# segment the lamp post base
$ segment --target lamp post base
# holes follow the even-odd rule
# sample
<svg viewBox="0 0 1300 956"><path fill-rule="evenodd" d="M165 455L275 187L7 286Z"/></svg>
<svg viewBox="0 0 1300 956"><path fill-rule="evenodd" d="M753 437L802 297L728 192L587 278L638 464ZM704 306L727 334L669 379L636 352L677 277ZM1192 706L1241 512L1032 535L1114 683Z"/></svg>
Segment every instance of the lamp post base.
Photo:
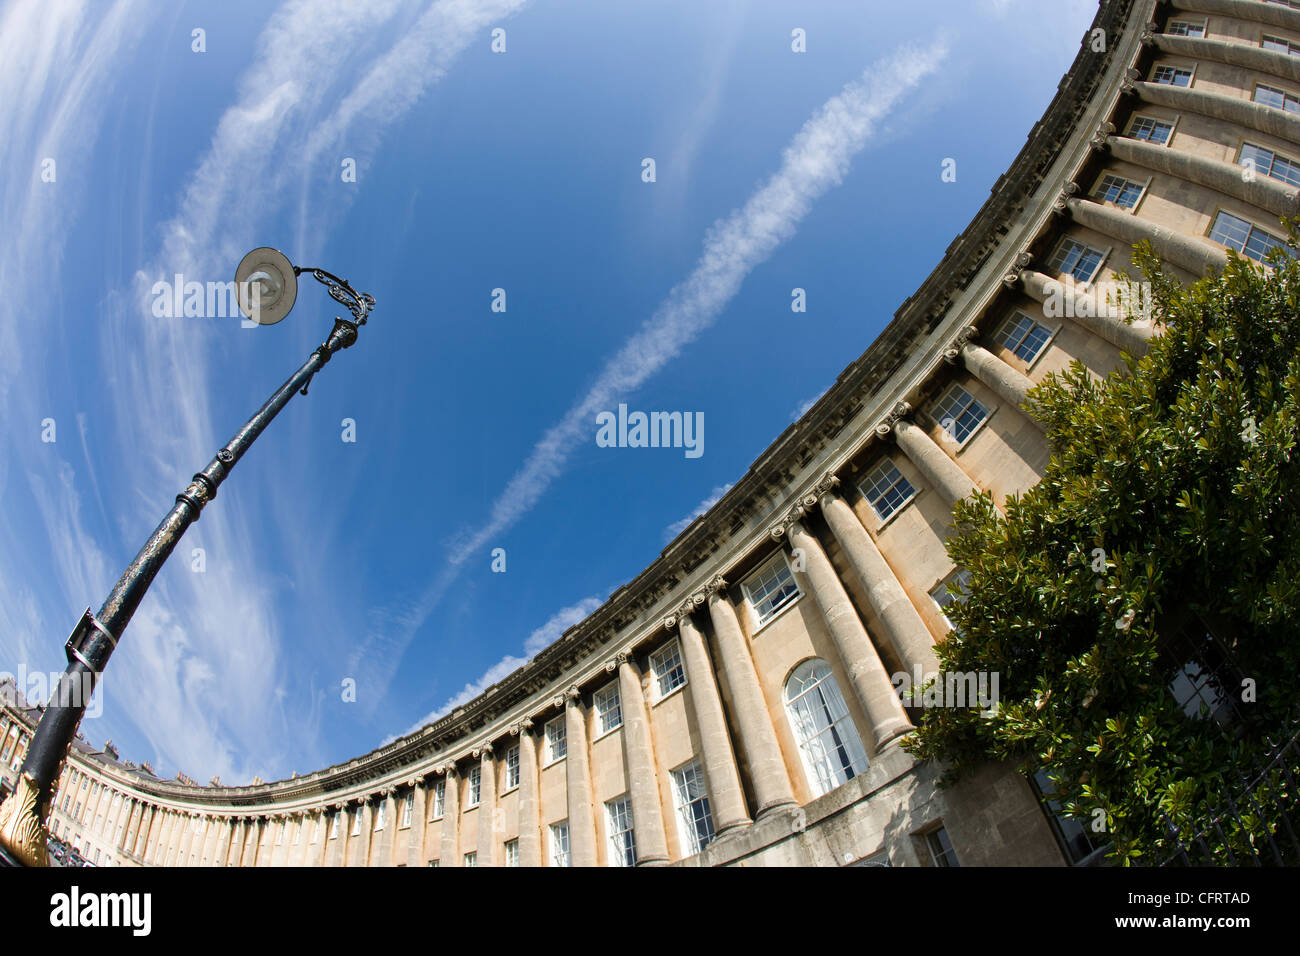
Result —
<svg viewBox="0 0 1300 956"><path fill-rule="evenodd" d="M48 834L37 804L38 786L30 774L24 773L20 777L14 792L0 806L0 852L6 864L36 867L49 867Z"/></svg>

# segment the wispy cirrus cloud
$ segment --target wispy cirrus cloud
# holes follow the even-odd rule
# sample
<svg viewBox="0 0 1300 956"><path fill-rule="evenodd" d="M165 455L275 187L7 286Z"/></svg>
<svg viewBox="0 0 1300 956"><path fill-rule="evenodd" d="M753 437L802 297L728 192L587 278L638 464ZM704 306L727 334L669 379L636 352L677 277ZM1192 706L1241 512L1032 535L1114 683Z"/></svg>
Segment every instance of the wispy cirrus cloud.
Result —
<svg viewBox="0 0 1300 956"><path fill-rule="evenodd" d="M947 55L946 42L937 41L925 47L905 47L872 66L825 103L804 124L784 152L780 168L740 208L714 224L705 238L703 251L692 273L674 289L644 324L602 368L590 388L538 442L492 504L487 521L453 541L442 566L409 618L414 626L404 633L372 631L352 659L370 696L378 697L391 679L401 654L416 630L456 580L465 561L528 514L563 471L573 451L592 438L595 415L652 377L716 321L750 272L793 235L814 202L846 177L853 157L865 147L881 123L919 82L936 71Z"/></svg>
<svg viewBox="0 0 1300 956"><path fill-rule="evenodd" d="M411 726L405 733L411 733L480 695L487 689L529 662L536 654L559 638L569 628L582 621L602 605L606 598L592 595L558 611L539 627L532 631L524 643L522 655L506 655L490 667L476 680L468 683L442 705ZM392 736L383 741L385 745L398 738Z"/></svg>
<svg viewBox="0 0 1300 956"><path fill-rule="evenodd" d="M728 483L717 487L691 511L691 513L666 527L663 533L663 539L667 542L675 538L700 516L709 510L715 504L731 489L733 483Z"/></svg>
<svg viewBox="0 0 1300 956"><path fill-rule="evenodd" d="M1 609L3 663L52 664L50 633L66 632L72 621L40 610L75 608L99 599L113 581L123 547L138 545L167 498L224 438L211 399L220 384L209 358L223 343L186 322L160 321L149 314L151 282L177 272L202 280L221 279L277 217L296 213L299 254L318 252L347 202L318 203L319 166L342 151L364 164L388 126L410 109L482 30L520 9L525 0L385 0L343 5L325 0L293 0L260 17L251 62L180 191L175 213L160 225L158 251L125 295L113 294L94 323L63 316L36 331L16 303L41 301L64 281L59 260L73 222L91 199L87 160L128 71L131 50L147 33L145 4L123 0L109 5L53 0L8 5L0 13L0 168L31 171L31 187L7 186L0 208L12 236L0 252L0 277L8 293L0 303L0 400L9 412L0 423L8 454L0 455L0 495L14 466L44 530L51 581L25 574L33 523L18 529L19 516L0 515L0 571L9 591ZM184 564L197 544L211 557L203 574L168 574L157 579L132 623L104 685L112 702L152 745L154 762L232 781L274 773L290 740L310 751L320 708L306 705L290 719L282 703L287 652L268 584L267 539L280 533L280 551L298 557L305 546L256 503L254 496L222 495L171 562ZM107 496L119 526L92 528L87 511L105 516L83 417L59 426L85 461L67 459L61 443L40 447L12 433L42 420L41 397L61 386L45 372L32 344L98 335L97 366L85 370L113 384L98 391L95 428L111 427L110 445L133 452L115 463ZM39 162L48 155L58 161L58 187L41 183Z"/></svg>

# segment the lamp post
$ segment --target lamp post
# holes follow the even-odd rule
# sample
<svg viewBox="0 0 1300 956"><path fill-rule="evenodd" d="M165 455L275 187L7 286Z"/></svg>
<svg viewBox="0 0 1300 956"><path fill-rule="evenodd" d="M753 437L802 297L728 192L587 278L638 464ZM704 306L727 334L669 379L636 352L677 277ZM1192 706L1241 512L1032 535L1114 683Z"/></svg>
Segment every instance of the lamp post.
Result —
<svg viewBox="0 0 1300 956"><path fill-rule="evenodd" d="M327 287L331 297L348 308L353 319L337 318L328 337L191 481L122 575L96 615L87 608L65 644L68 663L42 715L22 765L14 792L0 806L0 855L5 863L29 866L48 866L48 820L55 783L100 675L149 586L189 525L198 519L202 508L215 497L219 486L257 438L298 391L305 395L311 379L336 353L353 345L376 302L327 270L293 266L281 252L265 247L250 251L237 268L235 286L241 311L254 323L267 326L285 318L297 298L297 276L307 273Z"/></svg>

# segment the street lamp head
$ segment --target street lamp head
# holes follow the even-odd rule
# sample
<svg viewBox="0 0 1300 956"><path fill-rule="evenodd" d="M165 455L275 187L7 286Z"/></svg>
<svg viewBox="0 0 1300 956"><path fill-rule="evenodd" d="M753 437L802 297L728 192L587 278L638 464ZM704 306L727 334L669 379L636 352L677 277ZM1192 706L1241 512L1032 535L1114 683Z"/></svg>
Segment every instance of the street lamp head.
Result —
<svg viewBox="0 0 1300 956"><path fill-rule="evenodd" d="M270 247L261 247L250 251L241 261L235 273L235 288L240 310L252 322L262 325L275 324L284 318L294 306L297 293L297 270L283 253Z"/></svg>

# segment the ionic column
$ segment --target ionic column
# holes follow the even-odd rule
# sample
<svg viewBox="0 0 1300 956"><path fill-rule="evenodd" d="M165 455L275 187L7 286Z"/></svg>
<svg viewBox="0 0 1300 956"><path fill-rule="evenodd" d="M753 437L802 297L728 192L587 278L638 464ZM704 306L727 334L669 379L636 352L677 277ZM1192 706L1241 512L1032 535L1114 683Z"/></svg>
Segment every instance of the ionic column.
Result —
<svg viewBox="0 0 1300 956"><path fill-rule="evenodd" d="M210 844L216 834L213 825L213 818L205 814L200 820L200 831L201 835L196 854L196 865L203 866L205 860L209 855L211 849Z"/></svg>
<svg viewBox="0 0 1300 956"><path fill-rule="evenodd" d="M586 714L580 700L580 692L576 685L570 687L564 696L566 736L566 784L571 856L571 862L574 867L590 867L597 866L596 837L588 753Z"/></svg>
<svg viewBox="0 0 1300 956"><path fill-rule="evenodd" d="M427 826L427 810L426 781L413 779L410 783L413 800L411 825L408 831L408 843L406 853L407 867L424 866L424 842Z"/></svg>
<svg viewBox="0 0 1300 956"><path fill-rule="evenodd" d="M1076 223L1117 240L1129 247L1148 240L1154 252L1161 258L1190 272L1199 277L1224 268L1227 263L1227 255L1223 248L1209 240L1177 231L1111 206L1087 199L1070 198L1066 202L1067 209Z"/></svg>
<svg viewBox="0 0 1300 956"><path fill-rule="evenodd" d="M385 792L384 799L385 806L384 813L385 828L380 835L377 859L372 856L371 866L392 867L394 864L394 852L395 838L399 823L395 788L390 788Z"/></svg>
<svg viewBox="0 0 1300 956"><path fill-rule="evenodd" d="M361 799L356 813L360 822L359 831L352 847L352 852L349 858L349 866L364 867L368 865L369 852L373 830L373 814L372 805L368 796Z"/></svg>
<svg viewBox="0 0 1300 956"><path fill-rule="evenodd" d="M683 607L679 620L671 617L665 620L665 626L670 630L678 628L687 678L686 688L700 735L710 801L716 832L720 835L736 827L747 826L752 822L747 811L737 765L714 673L702 635L688 611Z"/></svg>
<svg viewBox="0 0 1300 956"><path fill-rule="evenodd" d="M835 489L839 481L829 474L817 488L819 505L827 524L865 590L868 602L884 628L885 634L902 664L910 672L932 673L939 670L930 633L893 571L851 507Z"/></svg>
<svg viewBox="0 0 1300 956"><path fill-rule="evenodd" d="M499 865L497 858L497 842L494 824L496 801L496 775L491 742L486 742L473 752L480 758L480 802L478 807L477 836L477 862L479 867L490 867Z"/></svg>
<svg viewBox="0 0 1300 956"><path fill-rule="evenodd" d="M526 718L512 728L512 733L517 734L520 742L520 781L518 802L520 867L540 867L542 863L540 828L539 773L536 740L531 730L533 722Z"/></svg>
<svg viewBox="0 0 1300 956"><path fill-rule="evenodd" d="M187 811L181 818L181 825L177 864L179 866L188 866L190 849L194 838L194 817Z"/></svg>
<svg viewBox="0 0 1300 956"><path fill-rule="evenodd" d="M336 803L330 810L324 841L327 847L327 860L326 865L330 867L338 867L344 865L344 858L343 853L346 843L348 829L344 807L341 803ZM331 839L331 835L335 819L339 819L339 832L337 836Z"/></svg>
<svg viewBox="0 0 1300 956"><path fill-rule="evenodd" d="M443 819L440 846L440 867L461 866L459 852L459 824L460 812L459 789L460 783L455 764L446 764L445 773Z"/></svg>
<svg viewBox="0 0 1300 956"><path fill-rule="evenodd" d="M628 652L620 652L605 668L617 668L622 716L622 742L632 810L637 866L668 863L669 858L651 740L649 719L640 675Z"/></svg>
<svg viewBox="0 0 1300 956"><path fill-rule="evenodd" d="M796 804L793 789L747 643L732 603L725 593L726 582L719 577L712 584L708 599L708 606L727 681L735 707L734 716L752 777L757 805L756 817L760 818L774 809Z"/></svg>
<svg viewBox="0 0 1300 956"><path fill-rule="evenodd" d="M803 551L806 577L859 700L871 725L876 754L913 729L879 656L820 542L806 530L798 518L794 518L783 528L789 547Z"/></svg>
<svg viewBox="0 0 1300 956"><path fill-rule="evenodd" d="M898 446L932 486L949 502L955 502L978 492L978 487L966 472L933 441L925 431L903 416L911 413L911 407L901 401L886 421L876 428L877 433L883 437L888 435L892 428Z"/></svg>

